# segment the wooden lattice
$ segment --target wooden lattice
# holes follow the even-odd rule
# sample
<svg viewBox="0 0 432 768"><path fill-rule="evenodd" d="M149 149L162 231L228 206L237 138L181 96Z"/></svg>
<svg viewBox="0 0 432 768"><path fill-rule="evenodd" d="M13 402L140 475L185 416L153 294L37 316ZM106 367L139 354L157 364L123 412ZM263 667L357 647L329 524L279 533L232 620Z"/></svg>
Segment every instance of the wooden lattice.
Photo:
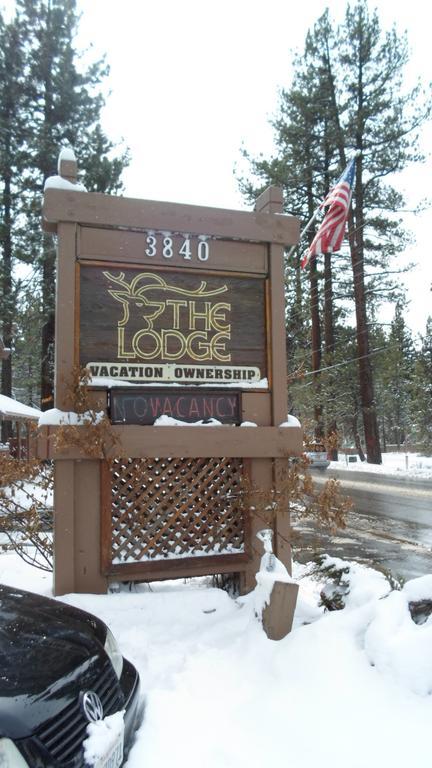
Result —
<svg viewBox="0 0 432 768"><path fill-rule="evenodd" d="M113 462L111 470L112 491L111 496L112 529L111 554L113 565L208 555L243 554L245 547L244 519L238 505L238 492L242 468L240 459L216 458L165 458L161 459L118 459Z"/></svg>

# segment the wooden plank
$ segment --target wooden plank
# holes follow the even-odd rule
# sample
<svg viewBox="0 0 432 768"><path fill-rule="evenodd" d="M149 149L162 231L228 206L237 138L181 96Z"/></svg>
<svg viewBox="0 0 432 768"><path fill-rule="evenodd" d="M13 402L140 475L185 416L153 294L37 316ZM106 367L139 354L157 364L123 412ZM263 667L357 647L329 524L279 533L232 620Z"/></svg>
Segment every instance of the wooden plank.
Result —
<svg viewBox="0 0 432 768"><path fill-rule="evenodd" d="M298 243L299 234L299 220L291 216L270 214L257 212L247 212L163 202L124 198L106 195L57 189L48 189L45 194L43 208L43 221L47 229L52 230L49 225L65 222L76 222L83 225L114 228L121 227L142 230L153 230L213 236L261 242L273 242L288 246Z"/></svg>
<svg viewBox="0 0 432 768"><path fill-rule="evenodd" d="M242 392L242 421L249 421L258 425L259 426L269 426L271 423L271 392L251 392L247 390Z"/></svg>
<svg viewBox="0 0 432 768"><path fill-rule="evenodd" d="M98 461L88 460L76 462L75 467L75 551L74 555L75 565L75 591L98 594L105 594L107 589L106 579L101 575L101 570L99 553L101 536L100 471Z"/></svg>
<svg viewBox="0 0 432 768"><path fill-rule="evenodd" d="M75 312L76 290L75 258L76 238L76 225L68 223L59 225L59 237L57 267L56 333L55 344L55 407L64 410L71 410L73 406L70 393L67 389L67 383L70 378L75 361L75 325L76 321Z"/></svg>
<svg viewBox="0 0 432 768"><path fill-rule="evenodd" d="M243 572L247 567L248 557L247 553L236 555L200 556L167 560L151 561L143 561L139 563L116 565L112 565L106 575L115 576L120 580L132 580L151 581L224 573Z"/></svg>
<svg viewBox="0 0 432 768"><path fill-rule="evenodd" d="M165 426L112 426L113 433L119 438L121 448L111 452L127 457L145 457L154 458L166 456L193 457L204 457L263 458L268 457L282 458L301 453L303 446L301 428L291 427L287 428L269 427L239 427L225 426L213 427L179 426L175 427ZM78 458L85 458L85 454L75 449L61 453L52 451L55 459Z"/></svg>
<svg viewBox="0 0 432 768"><path fill-rule="evenodd" d="M269 317L268 321L271 332L271 342L268 346L269 358L268 370L272 395L272 424L276 425L285 420L287 409L287 378L285 308L284 271L283 248L273 242L269 248L269 270L270 276L268 309ZM283 199L282 190L278 187L270 186L258 198L255 205L256 209L264 213L281 214L283 209Z"/></svg>
<svg viewBox="0 0 432 768"><path fill-rule="evenodd" d="M110 464L106 461L100 461L100 555L101 573L108 573L111 567L112 551L112 480Z"/></svg>
<svg viewBox="0 0 432 768"><path fill-rule="evenodd" d="M286 335L285 320L285 302L283 256L283 250L280 246L270 245L270 318L272 339L271 348L271 358L269 371L272 391L272 424L277 425L286 420L288 405L287 378Z"/></svg>
<svg viewBox="0 0 432 768"><path fill-rule="evenodd" d="M54 487L54 594L59 595L75 591L75 500L74 495L75 473L75 461L63 461L55 463Z"/></svg>
<svg viewBox="0 0 432 768"><path fill-rule="evenodd" d="M267 248L266 244L240 241L212 239L208 243L209 253L207 261L197 258L198 238L190 238L190 256L186 259L179 252L185 241L184 235L173 236L173 256L169 259L163 256L163 235L154 235L156 245L150 250L147 232L142 232L84 227L79 227L78 258L82 261L99 261L112 262L121 266L124 263L147 265L149 268L167 266L190 270L190 269L248 273L265 275L268 269ZM154 255L147 255L146 251L151 252L155 251Z"/></svg>

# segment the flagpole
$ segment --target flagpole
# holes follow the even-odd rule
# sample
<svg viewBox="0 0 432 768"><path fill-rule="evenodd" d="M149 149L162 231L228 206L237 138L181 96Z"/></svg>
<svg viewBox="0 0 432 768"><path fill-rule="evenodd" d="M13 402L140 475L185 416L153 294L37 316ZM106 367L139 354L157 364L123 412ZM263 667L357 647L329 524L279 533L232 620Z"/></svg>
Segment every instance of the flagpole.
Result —
<svg viewBox="0 0 432 768"><path fill-rule="evenodd" d="M321 203L316 210L311 218L305 226L300 234L298 243L293 245L290 249L287 255L287 258L290 258L293 253L300 243L303 237L306 233L317 217L321 209Z"/></svg>
<svg viewBox="0 0 432 768"><path fill-rule="evenodd" d="M298 243L292 246L287 255L288 260L300 243L303 237L314 222L320 211L322 207L322 204L320 204L315 211L311 218L300 233ZM361 155L361 150L356 150L353 154L348 163L348 165L354 159L355 159Z"/></svg>

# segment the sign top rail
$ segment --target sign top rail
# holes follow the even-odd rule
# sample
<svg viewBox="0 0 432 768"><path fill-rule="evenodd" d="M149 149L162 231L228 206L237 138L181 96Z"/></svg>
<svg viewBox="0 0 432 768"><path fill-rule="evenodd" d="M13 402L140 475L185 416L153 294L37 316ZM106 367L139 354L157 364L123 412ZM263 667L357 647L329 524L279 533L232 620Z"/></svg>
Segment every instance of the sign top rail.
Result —
<svg viewBox="0 0 432 768"><path fill-rule="evenodd" d="M299 236L299 221L296 217L280 213L265 213L258 211L244 211L122 197L64 189L49 188L45 192L43 208L43 226L46 231L56 232L58 224L64 222L71 222L86 226L105 228L127 228L139 231L150 229L198 235L204 232L211 237L238 240L272 243L285 246L297 244Z"/></svg>

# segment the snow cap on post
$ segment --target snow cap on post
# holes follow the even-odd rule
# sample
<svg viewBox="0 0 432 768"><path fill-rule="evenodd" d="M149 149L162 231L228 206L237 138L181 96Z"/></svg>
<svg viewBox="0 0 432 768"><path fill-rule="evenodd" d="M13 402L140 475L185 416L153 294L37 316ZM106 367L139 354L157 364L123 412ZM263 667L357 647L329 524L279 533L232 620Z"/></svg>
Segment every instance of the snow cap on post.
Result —
<svg viewBox="0 0 432 768"><path fill-rule="evenodd" d="M60 150L57 168L59 176L73 183L77 182L77 163L75 154L72 148L68 147L64 147Z"/></svg>

